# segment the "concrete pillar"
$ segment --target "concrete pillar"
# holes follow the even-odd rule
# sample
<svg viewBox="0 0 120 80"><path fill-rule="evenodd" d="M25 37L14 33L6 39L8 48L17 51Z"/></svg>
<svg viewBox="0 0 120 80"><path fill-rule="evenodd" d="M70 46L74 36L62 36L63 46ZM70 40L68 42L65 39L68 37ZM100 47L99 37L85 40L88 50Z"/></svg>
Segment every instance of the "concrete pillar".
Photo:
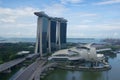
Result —
<svg viewBox="0 0 120 80"><path fill-rule="evenodd" d="M56 48L58 45L58 21L56 21Z"/></svg>
<svg viewBox="0 0 120 80"><path fill-rule="evenodd" d="M42 17L38 17L37 24L37 35L36 42L35 53L39 53L41 58L42 56ZM39 47L38 48L38 46L39 46Z"/></svg>
<svg viewBox="0 0 120 80"><path fill-rule="evenodd" d="M61 44L60 33L60 21L58 25L58 30L59 34L58 37L59 39L58 42L59 40L58 45L59 45L59 49L61 49Z"/></svg>
<svg viewBox="0 0 120 80"><path fill-rule="evenodd" d="M61 22L57 21L56 26L56 44L59 50L60 49L61 49L60 36L60 23Z"/></svg>
<svg viewBox="0 0 120 80"><path fill-rule="evenodd" d="M38 43L40 39L39 38L40 34L40 30L38 24L38 20L40 19L37 19L37 30L36 39L35 52L35 53L39 53L38 50L39 43L38 45Z"/></svg>
<svg viewBox="0 0 120 80"><path fill-rule="evenodd" d="M49 18L48 29L48 35L47 33L48 37L48 52L51 53L51 20Z"/></svg>
<svg viewBox="0 0 120 80"><path fill-rule="evenodd" d="M40 31L39 32L40 36L39 34L40 41L39 42L40 48L39 46L40 50L39 48L40 52L40 57L42 57L42 26L43 24L42 17L38 17L38 26Z"/></svg>

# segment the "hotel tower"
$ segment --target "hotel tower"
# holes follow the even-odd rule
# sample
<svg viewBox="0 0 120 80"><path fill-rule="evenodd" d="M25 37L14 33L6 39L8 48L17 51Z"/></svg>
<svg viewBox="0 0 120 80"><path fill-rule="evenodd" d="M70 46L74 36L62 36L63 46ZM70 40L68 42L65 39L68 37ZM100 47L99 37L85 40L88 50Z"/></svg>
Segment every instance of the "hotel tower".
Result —
<svg viewBox="0 0 120 80"><path fill-rule="evenodd" d="M36 12L34 13L37 17L38 15L37 24L37 36L36 40L35 53L39 53L41 57L42 56L43 56L47 54L52 52L53 51L60 50L58 49L66 48L66 36L67 24L67 20L63 18L53 17L48 16L48 15L43 12Z"/></svg>

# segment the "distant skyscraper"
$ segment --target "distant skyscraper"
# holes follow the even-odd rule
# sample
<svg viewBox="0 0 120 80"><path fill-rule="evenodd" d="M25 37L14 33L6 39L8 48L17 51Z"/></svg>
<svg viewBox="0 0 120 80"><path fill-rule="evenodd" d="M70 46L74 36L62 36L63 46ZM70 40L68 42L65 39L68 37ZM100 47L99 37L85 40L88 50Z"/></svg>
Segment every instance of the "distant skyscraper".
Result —
<svg viewBox="0 0 120 80"><path fill-rule="evenodd" d="M43 12L35 12L34 14L38 16L37 25L37 37L36 42L35 53L40 53L41 56L46 54L47 53L51 53L51 51L53 51L63 48L67 47L66 46L66 32L67 24L67 20L66 20L62 18L56 18L50 17Z"/></svg>

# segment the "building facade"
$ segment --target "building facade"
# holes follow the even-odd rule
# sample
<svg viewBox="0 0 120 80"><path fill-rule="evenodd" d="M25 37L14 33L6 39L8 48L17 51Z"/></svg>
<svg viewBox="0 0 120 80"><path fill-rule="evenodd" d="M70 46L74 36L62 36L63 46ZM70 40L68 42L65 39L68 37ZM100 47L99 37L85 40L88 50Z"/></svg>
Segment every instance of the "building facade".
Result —
<svg viewBox="0 0 120 80"><path fill-rule="evenodd" d="M47 15L43 12L37 12L33 13L37 16L38 16L37 25L37 35L36 42L35 53L40 53L41 56L45 55L49 53L51 53L51 51L53 51L63 48L67 47L66 46L66 36L67 24L67 20L63 18L51 17Z"/></svg>

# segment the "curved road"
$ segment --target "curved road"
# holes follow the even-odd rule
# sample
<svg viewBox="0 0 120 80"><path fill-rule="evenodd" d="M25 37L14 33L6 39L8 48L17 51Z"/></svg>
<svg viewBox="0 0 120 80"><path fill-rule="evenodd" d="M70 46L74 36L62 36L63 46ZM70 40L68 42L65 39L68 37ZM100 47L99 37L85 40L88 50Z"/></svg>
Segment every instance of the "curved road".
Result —
<svg viewBox="0 0 120 80"><path fill-rule="evenodd" d="M34 80L40 80L40 76L44 70L50 67L52 67L58 64L56 63L50 63L42 67L39 67L37 71L36 69Z"/></svg>

